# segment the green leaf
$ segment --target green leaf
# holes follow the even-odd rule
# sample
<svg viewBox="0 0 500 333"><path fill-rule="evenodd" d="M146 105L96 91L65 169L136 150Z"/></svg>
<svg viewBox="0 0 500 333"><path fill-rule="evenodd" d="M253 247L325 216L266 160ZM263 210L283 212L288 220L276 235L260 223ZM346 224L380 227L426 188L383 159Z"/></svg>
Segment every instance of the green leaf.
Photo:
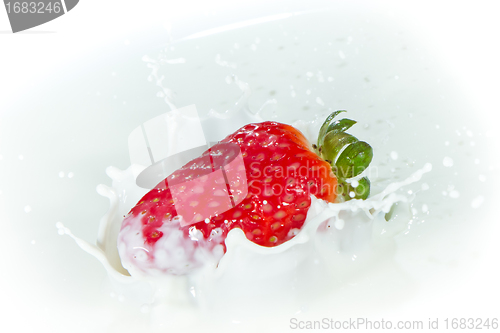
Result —
<svg viewBox="0 0 500 333"><path fill-rule="evenodd" d="M313 146L318 155L331 164L333 173L335 174L338 180L337 191L339 198L346 200L352 199L349 194L353 193L354 198L359 199L366 199L370 193L370 182L366 176L357 181L359 185L355 188L345 179L357 176L369 166L373 157L373 149L368 143L360 141L355 137L344 132L358 122L350 119L333 120L338 115L346 110L338 110L331 113L326 119L322 125L318 136L317 145Z"/></svg>
<svg viewBox="0 0 500 333"><path fill-rule="evenodd" d="M364 177L359 180L358 181L358 185L355 189L354 187L355 197L357 199L365 199L369 196L370 192L370 184L371 186L370 180L366 177Z"/></svg>
<svg viewBox="0 0 500 333"><path fill-rule="evenodd" d="M326 133L328 133L332 131L337 133L340 132L344 132L358 122L355 121L350 119L344 119L346 118L339 120L332 123L328 126Z"/></svg>
<svg viewBox="0 0 500 333"><path fill-rule="evenodd" d="M337 194L343 198L345 202L352 199L361 199L363 200L369 197L370 191L370 180L366 177L362 177L358 182L358 186L354 188L351 183L346 182L345 179L339 179L337 190ZM352 192L354 193L354 197L351 197L350 194Z"/></svg>
<svg viewBox="0 0 500 333"><path fill-rule="evenodd" d="M333 164L339 153L342 149L344 147L347 145L359 141L356 137L344 132L336 132L332 131L327 133L324 139L323 145L321 149L321 157L326 160L330 161Z"/></svg>
<svg viewBox="0 0 500 333"><path fill-rule="evenodd" d="M325 135L327 132L328 127L333 119L339 114L343 112L346 112L346 110L339 110L332 112L326 119L322 126L321 127L318 135L318 139L317 143L318 149L322 146Z"/></svg>
<svg viewBox="0 0 500 333"><path fill-rule="evenodd" d="M373 157L373 150L371 146L367 143L363 141L357 141L348 146L340 155L337 160L336 163L338 175L342 178L349 178L354 177L358 175L368 167Z"/></svg>

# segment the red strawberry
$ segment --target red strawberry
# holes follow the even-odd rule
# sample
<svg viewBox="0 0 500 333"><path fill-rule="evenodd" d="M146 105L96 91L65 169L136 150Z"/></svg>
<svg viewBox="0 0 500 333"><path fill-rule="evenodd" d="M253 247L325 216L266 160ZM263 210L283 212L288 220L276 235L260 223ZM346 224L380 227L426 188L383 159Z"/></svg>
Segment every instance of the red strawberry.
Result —
<svg viewBox="0 0 500 333"><path fill-rule="evenodd" d="M304 223L311 203L310 195L334 203L337 197L337 178L332 171L332 163L317 155L313 150L317 150L320 155L327 149L331 158L331 141L325 142L318 140L318 145L311 146L303 135L291 126L272 121L247 125L230 135L196 159L190 162L169 176L143 197L124 220L119 238L119 252L126 269L138 268L144 271L155 269L174 274L184 274L203 263L203 256L217 251L216 257L220 257L225 250L224 241L228 231L234 228L241 228L248 239L260 245L270 247L279 245L294 237ZM328 130L322 128L321 136L326 137L333 131L345 134L345 119L340 122L342 128L330 123L335 114L327 119ZM359 151L355 149L348 157L359 160ZM347 186L342 177L340 186ZM227 165L228 160L236 161Z"/></svg>

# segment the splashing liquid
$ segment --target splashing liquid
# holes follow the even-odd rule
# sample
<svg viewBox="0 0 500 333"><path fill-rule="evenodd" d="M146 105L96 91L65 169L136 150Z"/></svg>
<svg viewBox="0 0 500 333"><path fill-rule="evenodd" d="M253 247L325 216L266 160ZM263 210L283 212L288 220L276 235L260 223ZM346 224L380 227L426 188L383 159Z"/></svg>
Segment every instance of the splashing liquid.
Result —
<svg viewBox="0 0 500 333"><path fill-rule="evenodd" d="M429 163L404 180L392 183L378 193L374 193L366 200L353 200L341 203L328 203L311 196L312 204L303 227L290 242L271 248L258 246L247 239L240 229L231 230L225 241L227 251L219 261L210 261L201 269L188 276L147 276L138 272L129 272L123 268L117 251L117 239L123 217L147 191L137 186L134 178L145 168L134 164L124 171L111 167L106 170L112 181L112 186L101 185L97 187L98 193L110 199L110 208L101 220L96 245L92 245L78 238L59 222L57 226L61 233L71 236L83 250L92 255L102 263L109 275L113 288L127 299L149 308L154 326L172 325L172 320L185 321L197 317L232 311L235 317L242 313L257 313L278 307L285 311L295 311L339 284L332 285L331 281L345 282L349 276L358 275L378 257L394 256L393 236L408 231L413 217L410 207L411 196L404 194L400 189L421 179L423 175L433 169ZM236 123L260 117L236 107L223 115L211 112L209 119L214 122L231 119ZM308 122L299 121L292 125L301 130L313 143L318 120ZM246 98L246 84L239 82ZM244 97L237 104L244 104Z"/></svg>
<svg viewBox="0 0 500 333"><path fill-rule="evenodd" d="M204 318L213 318L221 313L234 319L242 319L243 313L248 317L268 312L299 313L310 303L347 283L352 276L361 275L381 258L393 257L395 253L394 236L408 232L414 215L410 208L410 201L415 197L402 194L401 188L420 181L423 175L431 170L432 166L428 163L404 180L392 183L366 200L353 200L341 203L328 203L311 196L311 205L304 225L291 240L281 245L270 248L259 246L248 240L240 229L234 229L229 232L225 241L227 250L225 254L207 262L202 268L189 275L182 276L162 275L146 275L139 271L128 271L123 268L117 249L117 239L123 218L148 190L136 186L136 177L144 170L145 166L133 165L123 171L110 166L106 171L112 182L112 186L98 185L97 192L110 200L110 209L101 219L96 245L92 245L75 236L61 223L56 224L60 234L71 236L80 247L100 261L108 273L113 291L138 305L138 310L150 313L152 326L158 328L185 327L186 323L194 325ZM201 121L205 123L203 127L212 130L205 134L209 141L218 141L247 123L263 121L262 112L277 102L273 99L265 102L256 113L248 108L248 99L251 94L250 85L233 75L226 77L227 84L236 84L243 94L232 107L223 112L210 111ZM185 63L185 59L153 59L145 56L143 60L151 70L149 78L161 89L159 93L171 110L176 109L173 90L163 85L164 77L158 74L161 64L175 65ZM298 129L312 142L316 141L316 134L323 120L318 117L310 122L298 121L291 125ZM215 61L222 66L229 66L219 57ZM378 185L372 182L372 192Z"/></svg>

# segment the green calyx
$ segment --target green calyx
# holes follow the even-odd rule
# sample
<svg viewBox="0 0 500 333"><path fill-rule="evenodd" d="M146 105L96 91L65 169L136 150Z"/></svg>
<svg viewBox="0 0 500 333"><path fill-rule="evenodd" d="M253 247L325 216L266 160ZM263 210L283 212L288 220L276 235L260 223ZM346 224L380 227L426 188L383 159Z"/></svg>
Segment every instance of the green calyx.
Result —
<svg viewBox="0 0 500 333"><path fill-rule="evenodd" d="M320 129L317 144L315 148L317 154L332 165L332 170L338 179L337 192L338 196L345 200L356 199L365 199L369 196L370 190L370 182L368 178L364 177L356 181L346 181L349 179L358 176L368 167L372 160L373 156L373 148L367 143L359 140L355 137L345 132L357 122L349 119L334 120L334 118L346 110L339 110L331 113L326 119Z"/></svg>

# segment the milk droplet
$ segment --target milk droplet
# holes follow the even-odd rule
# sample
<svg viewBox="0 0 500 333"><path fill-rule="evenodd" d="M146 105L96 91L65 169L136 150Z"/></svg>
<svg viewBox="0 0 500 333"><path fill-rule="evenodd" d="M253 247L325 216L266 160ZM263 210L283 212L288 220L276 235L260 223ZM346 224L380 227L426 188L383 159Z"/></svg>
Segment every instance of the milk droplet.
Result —
<svg viewBox="0 0 500 333"><path fill-rule="evenodd" d="M339 49L338 55L339 53L339 57L342 59L345 59L346 58L345 54L341 51Z"/></svg>
<svg viewBox="0 0 500 333"><path fill-rule="evenodd" d="M60 178L64 178L65 174L63 171L60 171L58 175L59 175Z"/></svg>
<svg viewBox="0 0 500 333"><path fill-rule="evenodd" d="M24 207L24 211L27 213L30 213L32 210L32 208L28 205Z"/></svg>
<svg viewBox="0 0 500 333"><path fill-rule="evenodd" d="M61 235L69 234L70 232L68 228L67 230L66 226L65 228L62 222L58 222L56 223L56 227L58 230L58 234Z"/></svg>
<svg viewBox="0 0 500 333"><path fill-rule="evenodd" d="M393 160L397 160L398 158L398 153L396 151L392 151L390 154L390 156Z"/></svg>
<svg viewBox="0 0 500 333"><path fill-rule="evenodd" d="M31 243L33 245L37 242L34 240L32 240Z"/></svg>
<svg viewBox="0 0 500 333"><path fill-rule="evenodd" d="M481 196L479 196L472 200L471 205L471 207L476 209L480 207L484 201L484 197L480 195Z"/></svg>
<svg viewBox="0 0 500 333"><path fill-rule="evenodd" d="M449 141L445 141L444 145L445 143L445 146L449 146L450 144L450 142Z"/></svg>
<svg viewBox="0 0 500 333"><path fill-rule="evenodd" d="M316 103L322 106L326 105L325 104L321 98L319 97L316 98Z"/></svg>
<svg viewBox="0 0 500 333"><path fill-rule="evenodd" d="M306 94L309 95L311 94L311 90L309 88L307 91L306 89Z"/></svg>
<svg viewBox="0 0 500 333"><path fill-rule="evenodd" d="M478 177L479 181L484 182L486 181L486 177L483 175L479 175Z"/></svg>
<svg viewBox="0 0 500 333"><path fill-rule="evenodd" d="M334 225L337 230L341 230L343 229L345 225L345 221L341 219L338 219L336 220Z"/></svg>
<svg viewBox="0 0 500 333"><path fill-rule="evenodd" d="M425 204L423 204L422 207L422 212L424 213L428 212L428 206Z"/></svg>
<svg viewBox="0 0 500 333"><path fill-rule="evenodd" d="M452 167L453 165L453 160L449 157L444 157L443 161L443 165L446 167Z"/></svg>
<svg viewBox="0 0 500 333"><path fill-rule="evenodd" d="M69 172L67 176L69 178L73 178L74 174L73 172Z"/></svg>
<svg viewBox="0 0 500 333"><path fill-rule="evenodd" d="M450 192L449 195L452 198L458 198L460 194L458 191L454 190Z"/></svg>
<svg viewBox="0 0 500 333"><path fill-rule="evenodd" d="M24 158L24 156L23 155L19 155L18 158L19 160L23 160Z"/></svg>
<svg viewBox="0 0 500 333"><path fill-rule="evenodd" d="M427 183L423 183L421 186L421 189L424 191L429 189L429 185Z"/></svg>

